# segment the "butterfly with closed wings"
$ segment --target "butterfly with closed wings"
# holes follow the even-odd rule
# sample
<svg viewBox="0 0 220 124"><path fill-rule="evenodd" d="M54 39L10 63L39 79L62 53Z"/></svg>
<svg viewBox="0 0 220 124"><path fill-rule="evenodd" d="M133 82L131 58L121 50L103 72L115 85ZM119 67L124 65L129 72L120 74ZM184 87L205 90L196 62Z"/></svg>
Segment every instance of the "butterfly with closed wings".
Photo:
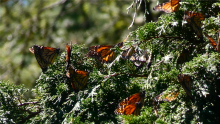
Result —
<svg viewBox="0 0 220 124"><path fill-rule="evenodd" d="M192 98L192 93L191 89L192 85L192 78L190 76L183 74L179 74L177 77L177 78L179 82L182 86L188 97L193 101L194 101L193 96Z"/></svg>
<svg viewBox="0 0 220 124"><path fill-rule="evenodd" d="M201 20L202 22L205 18L205 16L203 14L192 11L186 11L184 17L182 18L188 22L186 23L189 23L192 27L193 29L196 33L198 37L203 38L202 30L201 28L202 24Z"/></svg>
<svg viewBox="0 0 220 124"><path fill-rule="evenodd" d="M33 47L29 48L29 51L34 54L35 54L36 59L41 68L43 72L46 72L48 68L49 65L52 64L59 53L59 50L61 49L57 48L47 47L34 45Z"/></svg>
<svg viewBox="0 0 220 124"><path fill-rule="evenodd" d="M70 47L67 43L66 48L67 53L66 58L67 65L66 63L67 72L66 75L67 76L70 83L71 84L74 91L77 92L85 87L87 83L89 76L89 72L84 71L82 70L78 70L73 67L70 63L71 52L72 48L72 43Z"/></svg>
<svg viewBox="0 0 220 124"><path fill-rule="evenodd" d="M77 92L85 87L87 83L89 76L89 72L81 70L78 70L74 68L70 63L68 66L68 69L66 75L68 77L69 81L71 84L74 91Z"/></svg>
<svg viewBox="0 0 220 124"><path fill-rule="evenodd" d="M70 62L71 53L72 49L72 43L70 47L67 43L66 48L67 53L66 56L66 69L68 69Z"/></svg>

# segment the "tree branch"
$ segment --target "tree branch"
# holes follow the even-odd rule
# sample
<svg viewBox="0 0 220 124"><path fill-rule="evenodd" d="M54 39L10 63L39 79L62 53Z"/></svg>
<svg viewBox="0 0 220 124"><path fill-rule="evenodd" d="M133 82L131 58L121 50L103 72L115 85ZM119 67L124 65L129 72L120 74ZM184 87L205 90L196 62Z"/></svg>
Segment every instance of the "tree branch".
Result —
<svg viewBox="0 0 220 124"><path fill-rule="evenodd" d="M36 104L40 102L25 102L27 103L22 103L18 104L18 106L22 106L32 104Z"/></svg>

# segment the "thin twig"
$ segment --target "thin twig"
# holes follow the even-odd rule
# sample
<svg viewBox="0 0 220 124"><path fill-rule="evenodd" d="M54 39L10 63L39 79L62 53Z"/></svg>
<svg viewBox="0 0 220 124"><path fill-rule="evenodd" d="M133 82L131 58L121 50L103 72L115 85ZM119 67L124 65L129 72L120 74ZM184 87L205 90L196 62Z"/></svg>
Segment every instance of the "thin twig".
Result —
<svg viewBox="0 0 220 124"><path fill-rule="evenodd" d="M40 102L24 102L26 103L22 103L18 104L18 106L22 106L32 104L36 104Z"/></svg>
<svg viewBox="0 0 220 124"><path fill-rule="evenodd" d="M133 19L129 27L127 28L130 29L132 27L135 20L136 14L137 14L137 10L140 6L142 2L142 0L138 0L134 0L130 6L126 9L128 10L127 14L132 6L133 8L134 3L135 3L135 11L133 17ZM137 7L137 5L139 1L139 5ZM137 2L133 2L135 1Z"/></svg>
<svg viewBox="0 0 220 124"><path fill-rule="evenodd" d="M176 37L162 36L157 36L155 37L151 37L148 39L141 41L138 45L138 46L142 43L149 40L156 38L166 38L173 39L171 38L180 39L185 39L180 37Z"/></svg>
<svg viewBox="0 0 220 124"><path fill-rule="evenodd" d="M110 76L113 77L118 75L122 75L125 74L129 76L136 77L147 77L149 75L141 75L135 74L121 73L114 73L114 74L103 77L105 78L109 78Z"/></svg>
<svg viewBox="0 0 220 124"><path fill-rule="evenodd" d="M49 9L59 5L59 4L63 4L66 0L62 0L57 2L56 2L41 9L41 11L43 11L47 9Z"/></svg>
<svg viewBox="0 0 220 124"><path fill-rule="evenodd" d="M40 110L36 112L32 112L28 110L26 110L29 114L28 116L22 119L19 123L24 123L31 118L35 116L41 112L43 111ZM28 112L28 111L29 111L30 112Z"/></svg>

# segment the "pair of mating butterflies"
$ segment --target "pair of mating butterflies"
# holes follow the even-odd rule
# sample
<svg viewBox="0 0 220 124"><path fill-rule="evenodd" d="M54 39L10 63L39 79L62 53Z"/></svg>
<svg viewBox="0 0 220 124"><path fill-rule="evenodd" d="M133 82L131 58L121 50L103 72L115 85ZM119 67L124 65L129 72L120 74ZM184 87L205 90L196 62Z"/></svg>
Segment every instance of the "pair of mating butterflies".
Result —
<svg viewBox="0 0 220 124"><path fill-rule="evenodd" d="M74 68L70 63L71 51L71 47L73 46L66 45L67 54L66 57L67 66L66 64L67 72L67 74L66 74L68 78L70 83L71 83L72 87L76 92L84 88L87 83L87 81L89 77L89 72L74 69ZM53 63L59 53L59 50L61 49L57 48L47 47L34 45L33 47L29 48L29 51L34 54L35 54L36 59L41 68L43 72L46 72L48 68L49 65Z"/></svg>

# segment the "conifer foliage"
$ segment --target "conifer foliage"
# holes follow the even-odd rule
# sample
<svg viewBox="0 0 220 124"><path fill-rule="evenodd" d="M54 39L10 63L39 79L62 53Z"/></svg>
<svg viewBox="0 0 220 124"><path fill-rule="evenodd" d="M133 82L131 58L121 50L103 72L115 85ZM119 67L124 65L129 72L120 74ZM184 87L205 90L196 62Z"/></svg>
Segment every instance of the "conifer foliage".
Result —
<svg viewBox="0 0 220 124"><path fill-rule="evenodd" d="M157 22L149 22L130 33L129 38L123 42L123 47L116 46L110 49L114 52L115 59L109 63L104 63L95 58L88 57L86 47L83 45L73 44L71 54L70 61L74 69L82 70L89 73L89 77L85 87L77 92L74 91L66 75L66 52L61 53L57 58L52 65L49 66L47 71L41 74L36 82L36 87L30 91L36 94L36 98L32 99L26 99L22 97L26 89L21 86L15 86L3 81L0 84L0 118L0 122L17 123L94 123L120 123L124 122L129 123L197 123L201 122L206 123L220 123L220 78L219 74L220 70L220 54L210 45L209 40L203 33L204 32L214 39L214 41L219 41L217 36L220 25L220 12L219 14L220 3L215 1L189 1L185 2L180 2L180 7L178 11L171 13L162 14L159 18ZM136 93L141 92L145 90L144 105L140 110L140 115L116 115L114 112L120 102L124 99ZM208 15L201 23L204 25L197 29L205 36L200 38L190 23L190 25L183 19L185 11L198 11L199 9L202 13ZM135 52L132 54L123 54L132 46ZM188 75L184 77L190 77L190 83L188 79L180 81L179 75ZM125 60L123 55L129 55Z"/></svg>

